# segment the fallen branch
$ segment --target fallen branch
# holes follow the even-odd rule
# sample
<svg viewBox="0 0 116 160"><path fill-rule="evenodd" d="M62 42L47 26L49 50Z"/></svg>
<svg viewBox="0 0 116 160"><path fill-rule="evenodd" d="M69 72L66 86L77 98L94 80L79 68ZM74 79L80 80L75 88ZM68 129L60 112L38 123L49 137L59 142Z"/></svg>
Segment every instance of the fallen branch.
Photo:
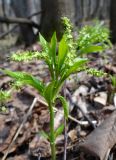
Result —
<svg viewBox="0 0 116 160"><path fill-rule="evenodd" d="M70 115L69 114L68 118L73 121L82 126L88 126L90 123L87 121L80 121L76 119ZM47 103L39 98L38 97L38 102L48 107ZM54 109L54 111L57 112L61 113L62 115L63 113L63 112L58 110L55 106ZM97 121L90 121L94 124L92 125L96 125L97 123Z"/></svg>
<svg viewBox="0 0 116 160"><path fill-rule="evenodd" d="M83 110L82 113L84 117L85 117L87 121L80 121L76 119L70 115L68 117L69 119L75 122L80 125L85 126L92 126L94 129L97 123L96 119L95 121L94 119L93 121L89 119L90 118L86 116L84 112L83 114ZM26 88L25 91L26 92L32 95L33 96L38 98L38 102L39 102L47 107L48 107L47 103L42 99L43 98L38 95L39 94L34 94L30 89ZM68 90L66 90L67 98L68 98L70 102L73 106L76 105L76 107L80 109L81 110L81 108L79 108L76 104L72 102L72 98L70 92L68 94ZM54 111L56 112L60 112L58 113L63 114L63 112L58 110L58 109L54 107Z"/></svg>
<svg viewBox="0 0 116 160"><path fill-rule="evenodd" d="M11 24L15 23L22 24L26 24L38 29L40 28L38 24L26 18L14 18L4 17L0 17L0 23L7 23L8 24L13 23Z"/></svg>
<svg viewBox="0 0 116 160"><path fill-rule="evenodd" d="M16 24L15 26L6 32L0 35L0 39L1 39L6 36L18 27L19 25ZM37 15L42 13L44 11L39 11L37 12L36 12L27 17L28 18L30 19L31 18Z"/></svg>
<svg viewBox="0 0 116 160"><path fill-rule="evenodd" d="M77 107L75 108L78 108L81 112L84 117L92 127L94 130L96 127L95 123L93 123L89 117L85 114L81 107L79 107L74 101L73 103L72 97L69 91L68 90L67 88L66 92L67 90L67 96L71 104L72 105Z"/></svg>
<svg viewBox="0 0 116 160"><path fill-rule="evenodd" d="M26 18L30 18L29 19L40 14L44 12L43 10L41 11L40 11L33 13L29 16Z"/></svg>

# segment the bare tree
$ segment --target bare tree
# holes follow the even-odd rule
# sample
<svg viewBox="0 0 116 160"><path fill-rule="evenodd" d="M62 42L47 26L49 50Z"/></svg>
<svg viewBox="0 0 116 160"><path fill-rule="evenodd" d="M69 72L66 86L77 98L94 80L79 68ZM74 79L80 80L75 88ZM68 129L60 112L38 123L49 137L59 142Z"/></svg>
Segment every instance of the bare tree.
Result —
<svg viewBox="0 0 116 160"><path fill-rule="evenodd" d="M111 0L110 9L110 23L111 37L112 43L116 43L116 0Z"/></svg>
<svg viewBox="0 0 116 160"><path fill-rule="evenodd" d="M20 17L27 18L29 16L30 12L29 10L30 6L30 0L21 0L15 1L17 0L11 0L11 6L13 9L16 16L16 17ZM21 35L24 41L27 46L35 42L36 39L34 34L32 26L24 24L20 24L20 27Z"/></svg>

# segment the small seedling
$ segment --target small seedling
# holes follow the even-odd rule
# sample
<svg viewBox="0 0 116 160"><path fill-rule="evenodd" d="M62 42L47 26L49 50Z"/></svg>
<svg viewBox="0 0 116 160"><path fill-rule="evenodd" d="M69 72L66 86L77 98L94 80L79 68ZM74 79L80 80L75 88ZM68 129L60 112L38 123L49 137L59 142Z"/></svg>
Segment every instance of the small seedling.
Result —
<svg viewBox="0 0 116 160"><path fill-rule="evenodd" d="M45 61L45 62L48 66L51 78L49 84L45 84L37 78L28 73L22 72L15 72L8 70L3 70L1 71L15 79L16 82L19 82L24 85L30 85L36 89L39 93L42 97L43 96L46 101L47 102L50 115L50 133L44 135L49 139L51 147L51 152L52 160L55 160L56 158L55 140L58 135L62 132L64 128L62 124L56 131L54 128L54 111L53 107L55 106L56 102L58 99L61 101L64 111L64 115L66 119L68 119L69 109L66 99L60 95L60 92L66 79L72 74L76 72L80 72L81 70L85 70L88 60L87 58L82 58L78 57L84 53L94 52L99 51L103 51L104 49L107 45L109 41L108 40L108 34L107 30L104 30L99 27L96 33L95 31L97 30L93 27L86 27L81 30L77 40L74 40L73 36L72 35L72 25L69 20L68 18L64 17L63 22L65 26L65 31L63 36L59 43L57 42L56 33L54 33L52 37L50 42L47 42L41 34L39 36L39 40L42 47L42 51L40 52L30 52L28 51L24 53L13 54L11 58L12 60L17 61L29 61L33 59L41 59ZM101 31L99 35L98 31Z"/></svg>
<svg viewBox="0 0 116 160"><path fill-rule="evenodd" d="M111 74L110 79L111 77L111 81L113 88L114 92L116 92L116 75L114 75L112 76Z"/></svg>
<svg viewBox="0 0 116 160"><path fill-rule="evenodd" d="M5 112L3 113L7 112L7 106L6 108L5 104L11 97L11 92L9 91L2 91L1 89L0 94L0 112Z"/></svg>
<svg viewBox="0 0 116 160"><path fill-rule="evenodd" d="M116 75L109 75L109 76L111 80L111 85L110 89L112 89L108 92L110 92L109 96L109 100L112 104L114 98L115 100L116 98L115 99L116 89Z"/></svg>

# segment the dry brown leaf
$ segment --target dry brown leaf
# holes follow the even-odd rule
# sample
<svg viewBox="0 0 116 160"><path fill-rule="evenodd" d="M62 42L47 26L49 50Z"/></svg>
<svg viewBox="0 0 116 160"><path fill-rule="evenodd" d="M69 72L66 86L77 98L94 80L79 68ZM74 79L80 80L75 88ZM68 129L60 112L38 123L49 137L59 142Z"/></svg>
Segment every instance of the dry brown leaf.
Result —
<svg viewBox="0 0 116 160"><path fill-rule="evenodd" d="M114 66L110 64L106 65L105 64L105 69L109 71L110 72L116 73L116 66Z"/></svg>
<svg viewBox="0 0 116 160"><path fill-rule="evenodd" d="M107 101L107 93L105 92L99 92L99 96L95 97L94 100L95 102L99 103L104 106L106 105Z"/></svg>
<svg viewBox="0 0 116 160"><path fill-rule="evenodd" d="M33 156L38 156L36 155L41 154L41 156L45 156L45 157L50 155L50 144L47 140L47 139L42 136L38 134L35 135L35 136L29 144L30 154L35 155Z"/></svg>
<svg viewBox="0 0 116 160"><path fill-rule="evenodd" d="M8 158L7 160L28 160L29 159L28 156L24 155L16 155L18 156Z"/></svg>
<svg viewBox="0 0 116 160"><path fill-rule="evenodd" d="M70 138L72 142L73 142L77 140L77 130L76 129L72 129L74 130L69 131L68 135Z"/></svg>
<svg viewBox="0 0 116 160"><path fill-rule="evenodd" d="M18 125L17 123L12 126L10 126L10 130L9 134L7 138L1 146L0 144L0 152L4 153L7 149L11 142L16 132ZM14 145L13 146L10 151L11 152L12 152L17 149L15 148L18 146Z"/></svg>

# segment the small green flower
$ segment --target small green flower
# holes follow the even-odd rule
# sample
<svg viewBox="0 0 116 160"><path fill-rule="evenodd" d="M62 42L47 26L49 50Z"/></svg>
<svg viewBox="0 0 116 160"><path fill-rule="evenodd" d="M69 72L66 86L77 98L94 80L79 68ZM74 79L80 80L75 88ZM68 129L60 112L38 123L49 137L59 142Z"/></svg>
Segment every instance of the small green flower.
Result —
<svg viewBox="0 0 116 160"><path fill-rule="evenodd" d="M98 21L94 26L90 25L87 25L82 28L79 32L77 39L77 48L78 52L84 52L82 51L88 47L93 46L100 46L102 47L101 50L102 51L110 47L112 47L111 42L109 40L109 32L108 28L107 28L100 23ZM86 50L85 51L86 53Z"/></svg>
<svg viewBox="0 0 116 160"><path fill-rule="evenodd" d="M62 19L64 27L64 34L66 42L68 46L68 50L67 57L65 60L65 65L66 63L67 67L72 65L74 62L75 57L76 59L76 48L72 32L73 32L73 25L67 17L63 17Z"/></svg>
<svg viewBox="0 0 116 160"><path fill-rule="evenodd" d="M8 108L7 110L6 106L2 105L0 108L0 112L6 113L7 111L8 113Z"/></svg>
<svg viewBox="0 0 116 160"><path fill-rule="evenodd" d="M100 71L96 69L91 68L86 70L87 73L97 77L103 77L107 76L107 73L106 73L101 70Z"/></svg>
<svg viewBox="0 0 116 160"><path fill-rule="evenodd" d="M11 59L13 61L22 62L22 61L26 62L31 61L34 59L40 58L40 54L38 52L26 51L24 52L17 52L12 54Z"/></svg>

